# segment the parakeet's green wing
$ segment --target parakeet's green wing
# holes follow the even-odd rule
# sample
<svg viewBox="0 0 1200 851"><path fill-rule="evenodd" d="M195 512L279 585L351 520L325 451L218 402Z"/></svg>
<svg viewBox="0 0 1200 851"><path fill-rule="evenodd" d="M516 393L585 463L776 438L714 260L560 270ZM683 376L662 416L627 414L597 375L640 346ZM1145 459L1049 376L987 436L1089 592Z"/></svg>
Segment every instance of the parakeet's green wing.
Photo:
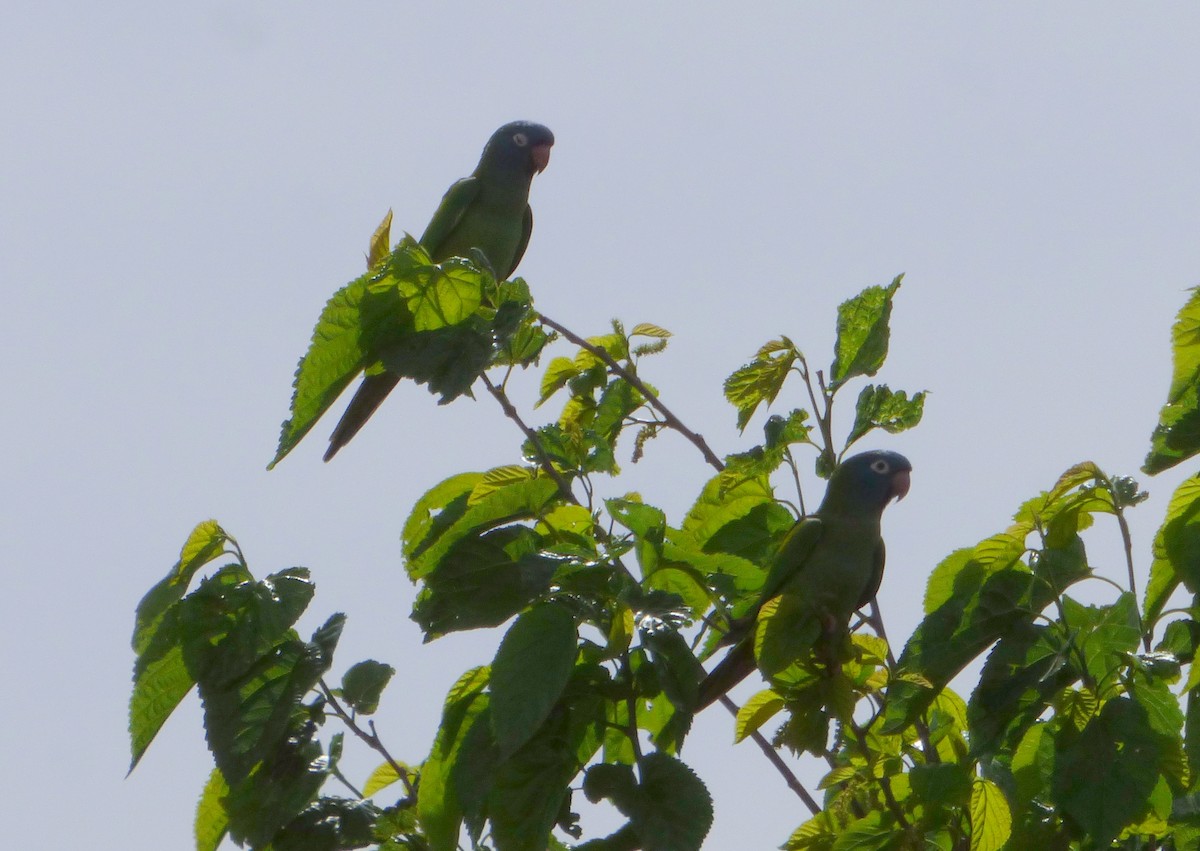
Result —
<svg viewBox="0 0 1200 851"><path fill-rule="evenodd" d="M882 580L885 562L885 544L881 537L874 552L873 574L868 584L864 589L861 597L856 606L860 609L869 603L877 594Z"/></svg>
<svg viewBox="0 0 1200 851"><path fill-rule="evenodd" d="M457 181L448 189L419 241L436 260L440 257L442 243L459 223L479 192L479 181L474 175Z"/></svg>
<svg viewBox="0 0 1200 851"><path fill-rule="evenodd" d="M508 278L519 264L525 252L529 242L532 230L533 220L533 216L531 206L526 206L525 212L523 218L521 239L516 248L510 269L505 272L500 276L503 278ZM499 275L501 270L496 270Z"/></svg>
<svg viewBox="0 0 1200 851"><path fill-rule="evenodd" d="M785 537L765 579L754 612L768 600L780 593L784 585L800 571L821 538L824 527L818 517L811 516L797 522Z"/></svg>

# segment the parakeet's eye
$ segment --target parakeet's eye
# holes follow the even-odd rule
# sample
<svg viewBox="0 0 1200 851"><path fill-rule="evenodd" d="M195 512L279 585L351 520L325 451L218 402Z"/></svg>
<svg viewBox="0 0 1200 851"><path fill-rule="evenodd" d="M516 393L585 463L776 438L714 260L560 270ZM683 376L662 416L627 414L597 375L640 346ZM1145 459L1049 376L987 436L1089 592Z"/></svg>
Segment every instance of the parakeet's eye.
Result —
<svg viewBox="0 0 1200 851"><path fill-rule="evenodd" d="M512 138L514 143L519 147L525 147L528 143L528 137L523 132L515 133Z"/></svg>
<svg viewBox="0 0 1200 851"><path fill-rule="evenodd" d="M879 459L871 463L871 470L879 474L887 474L891 470L887 460Z"/></svg>

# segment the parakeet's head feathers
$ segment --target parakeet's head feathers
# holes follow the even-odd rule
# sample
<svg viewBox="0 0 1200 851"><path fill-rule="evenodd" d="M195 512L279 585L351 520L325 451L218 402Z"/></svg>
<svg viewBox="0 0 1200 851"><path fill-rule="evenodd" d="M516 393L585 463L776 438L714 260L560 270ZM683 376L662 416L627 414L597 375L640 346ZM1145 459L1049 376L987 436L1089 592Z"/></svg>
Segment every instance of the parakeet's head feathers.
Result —
<svg viewBox="0 0 1200 851"><path fill-rule="evenodd" d="M515 170L527 173L531 176L544 170L549 161L550 149L554 143L553 133L545 126L530 121L515 121L504 125L495 131L486 145L475 173L477 175L490 170Z"/></svg>
<svg viewBox="0 0 1200 851"><path fill-rule="evenodd" d="M912 464L903 456L892 451L876 450L858 454L842 461L832 474L826 495L818 514L834 511L852 510L881 512L892 499L902 499L909 492Z"/></svg>

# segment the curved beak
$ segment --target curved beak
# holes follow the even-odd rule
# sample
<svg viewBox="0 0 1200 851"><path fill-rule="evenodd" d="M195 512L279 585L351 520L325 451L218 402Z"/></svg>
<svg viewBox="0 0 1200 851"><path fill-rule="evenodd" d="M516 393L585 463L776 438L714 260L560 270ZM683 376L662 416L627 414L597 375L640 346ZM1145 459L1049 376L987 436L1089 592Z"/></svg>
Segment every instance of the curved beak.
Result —
<svg viewBox="0 0 1200 851"><path fill-rule="evenodd" d="M535 173L541 173L546 167L549 161L552 143L544 143L533 146L530 153L535 169Z"/></svg>
<svg viewBox="0 0 1200 851"><path fill-rule="evenodd" d="M891 486L890 495L895 497L898 501L903 499L909 491L911 482L909 470L899 470L893 475Z"/></svg>

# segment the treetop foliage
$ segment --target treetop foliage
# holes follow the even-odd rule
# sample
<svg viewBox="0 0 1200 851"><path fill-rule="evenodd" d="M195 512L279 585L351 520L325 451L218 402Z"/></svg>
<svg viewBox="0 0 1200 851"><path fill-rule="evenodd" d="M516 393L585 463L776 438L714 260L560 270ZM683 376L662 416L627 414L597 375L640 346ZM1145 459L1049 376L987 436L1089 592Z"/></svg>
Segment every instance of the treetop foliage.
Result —
<svg viewBox="0 0 1200 851"><path fill-rule="evenodd" d="M372 239L368 273L345 285L326 304L296 375L292 405L272 467L297 445L356 375L386 370L424 384L444 404L482 387L520 435L512 458L490 470L457 472L424 492L402 528L403 565L418 589L412 616L430 642L452 631L503 626L493 657L463 673L445 697L440 725L427 753L393 757L371 717L387 704L389 683L414 684L402 667L370 659L341 668L333 658L347 617L337 612L306 638L294 626L314 598L315 584L305 568L253 574L234 538L212 519L194 528L174 565L136 608L130 724L133 769L182 698L197 689L214 766L201 788L195 830L197 851L212 851L225 839L263 851L305 851L485 848L686 851L700 848L713 820L715 802L685 759L703 663L747 616L770 619L780 598L760 600L763 581L784 536L814 505L807 470L828 479L854 443L918 426L927 394L866 382L884 369L890 343L889 319L902 279L868 288L839 306L833 360L819 369L788 336L766 342L723 383L739 433L778 402L785 410L762 418L762 440L723 459L672 412L663 393L642 378L643 361L666 350L671 333L648 322L583 337L537 311L524 281L498 281L471 257L437 263L409 236L389 250L390 213ZM800 641L787 658L759 656L766 686L733 712L734 739L755 741L800 805L787 849L1191 848L1200 842L1200 668L1193 664L1200 633L1200 473L1179 485L1155 539L1143 596L1126 515L1147 497L1136 481L1082 461L1015 510L1011 524L976 545L954 551L930 572L921 623L895 658L875 603L829 656ZM1152 476L1200 452L1200 291L1193 291L1174 328L1175 371L1143 471ZM597 499L597 476L615 477L667 430L690 440L713 474L678 522L640 493ZM1098 572L1084 542L1095 523L1116 523L1124 544L1122 577ZM559 406L546 422L535 423L508 398L508 380L543 361L537 407ZM380 757L378 769L356 782L339 768L347 731ZM625 823L610 835L584 838L578 812L585 805L613 807ZM1112 585L1111 602L1087 606L1067 593L1086 580ZM796 757L828 769L817 790L806 790L788 765ZM949 685L971 662L983 659L979 681L964 699ZM848 433L834 433L834 414L857 383ZM1191 602L1171 608L1181 586Z"/></svg>

